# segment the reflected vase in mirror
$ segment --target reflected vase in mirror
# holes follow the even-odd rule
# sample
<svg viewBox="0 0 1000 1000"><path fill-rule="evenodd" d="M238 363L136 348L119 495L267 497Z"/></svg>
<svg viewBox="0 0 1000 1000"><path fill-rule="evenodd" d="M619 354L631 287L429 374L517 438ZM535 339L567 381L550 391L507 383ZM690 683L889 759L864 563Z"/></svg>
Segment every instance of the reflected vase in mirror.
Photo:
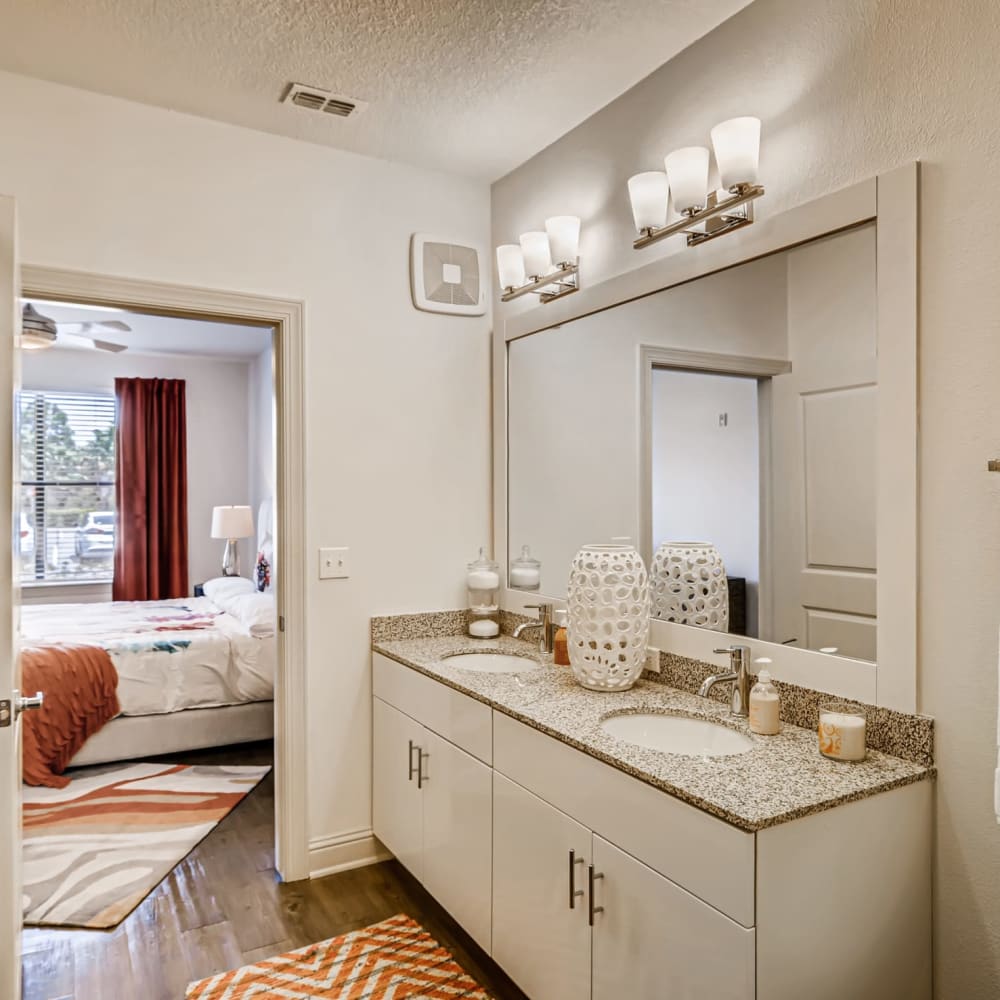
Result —
<svg viewBox="0 0 1000 1000"><path fill-rule="evenodd" d="M721 555L713 544L704 542L677 542L669 541L660 545L654 556L651 572L652 614L658 619L725 632L729 631L729 599L727 573Z"/></svg>
<svg viewBox="0 0 1000 1000"><path fill-rule="evenodd" d="M643 669L649 631L650 599L648 577L644 561L632 545L598 545L583 546L573 559L567 594L569 659L574 678L585 688L598 691L617 691L631 688L639 678Z"/></svg>

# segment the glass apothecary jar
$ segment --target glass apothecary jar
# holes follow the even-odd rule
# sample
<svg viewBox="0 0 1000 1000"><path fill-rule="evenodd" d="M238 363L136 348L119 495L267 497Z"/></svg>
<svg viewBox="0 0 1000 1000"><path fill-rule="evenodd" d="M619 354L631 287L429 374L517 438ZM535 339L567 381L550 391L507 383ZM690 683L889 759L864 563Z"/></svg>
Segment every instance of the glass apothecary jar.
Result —
<svg viewBox="0 0 1000 1000"><path fill-rule="evenodd" d="M521 547L520 556L511 562L509 579L510 587L523 590L536 591L540 588L541 574L541 562L532 556L528 544Z"/></svg>
<svg viewBox="0 0 1000 1000"><path fill-rule="evenodd" d="M499 634L499 593L500 581L499 564L485 556L485 550L480 548L479 557L468 565L466 581L467 585L469 609L468 614L468 632L470 636L481 638L492 638Z"/></svg>

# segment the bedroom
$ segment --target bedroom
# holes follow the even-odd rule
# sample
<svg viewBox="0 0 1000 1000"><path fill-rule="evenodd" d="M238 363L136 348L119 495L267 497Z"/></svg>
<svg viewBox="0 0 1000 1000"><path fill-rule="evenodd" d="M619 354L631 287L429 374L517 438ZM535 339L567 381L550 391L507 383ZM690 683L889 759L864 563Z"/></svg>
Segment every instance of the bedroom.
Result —
<svg viewBox="0 0 1000 1000"><path fill-rule="evenodd" d="M25 923L41 938L62 927L114 928L204 836L250 794L257 794L253 814L273 824L270 784L276 656L274 593L275 400L272 328L28 298L22 305L26 336L19 403L20 509L15 518L22 598L20 640L25 653L25 688L45 691L45 709L25 719Z"/></svg>

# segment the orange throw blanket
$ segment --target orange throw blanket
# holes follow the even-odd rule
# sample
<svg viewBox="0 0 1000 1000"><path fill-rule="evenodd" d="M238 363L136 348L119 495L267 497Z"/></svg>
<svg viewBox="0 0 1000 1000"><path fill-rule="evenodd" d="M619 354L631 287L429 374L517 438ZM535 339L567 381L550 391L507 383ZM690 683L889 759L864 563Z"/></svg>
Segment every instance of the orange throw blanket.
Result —
<svg viewBox="0 0 1000 1000"><path fill-rule="evenodd" d="M117 696L118 674L107 652L98 646L47 644L23 648L21 655L22 687L26 693L44 692L44 706L39 710L22 715L23 779L27 784L64 789L70 779L60 776L87 739L121 711Z"/></svg>

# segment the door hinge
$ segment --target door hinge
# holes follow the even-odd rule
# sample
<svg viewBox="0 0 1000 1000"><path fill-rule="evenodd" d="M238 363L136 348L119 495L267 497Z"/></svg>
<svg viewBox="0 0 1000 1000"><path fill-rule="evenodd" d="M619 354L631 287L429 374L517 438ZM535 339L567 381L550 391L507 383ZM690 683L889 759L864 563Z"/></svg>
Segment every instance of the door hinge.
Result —
<svg viewBox="0 0 1000 1000"><path fill-rule="evenodd" d="M9 727L12 723L12 704L11 700L0 700L0 728Z"/></svg>
<svg viewBox="0 0 1000 1000"><path fill-rule="evenodd" d="M285 630L285 619L283 615L278 617L278 625L279 631L283 633Z"/></svg>

